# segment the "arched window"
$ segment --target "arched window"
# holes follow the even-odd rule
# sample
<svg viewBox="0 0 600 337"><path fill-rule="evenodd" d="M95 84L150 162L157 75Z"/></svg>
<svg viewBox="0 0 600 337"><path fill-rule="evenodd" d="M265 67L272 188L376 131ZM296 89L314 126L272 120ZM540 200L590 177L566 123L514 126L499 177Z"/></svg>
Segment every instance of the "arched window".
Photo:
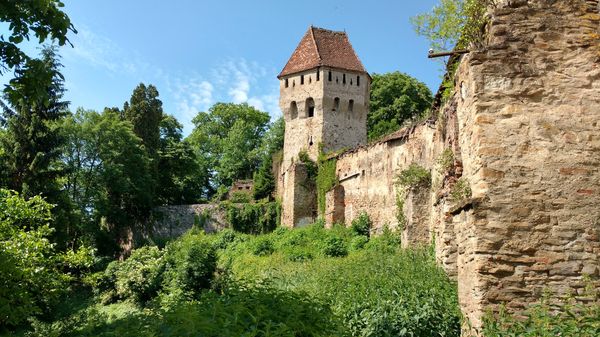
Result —
<svg viewBox="0 0 600 337"><path fill-rule="evenodd" d="M359 86L360 86L360 76L357 76L356 81L356 85Z"/></svg>
<svg viewBox="0 0 600 337"><path fill-rule="evenodd" d="M313 117L314 115L315 105L314 101L312 97L308 97L306 101L306 105L307 117Z"/></svg>
<svg viewBox="0 0 600 337"><path fill-rule="evenodd" d="M298 112L297 103L294 101L292 101L290 105L290 119L296 119L298 116Z"/></svg>
<svg viewBox="0 0 600 337"><path fill-rule="evenodd" d="M340 104L340 100L337 96L334 100L334 105L332 110L334 111L338 111L339 109Z"/></svg>
<svg viewBox="0 0 600 337"><path fill-rule="evenodd" d="M349 100L348 108L348 112L353 112L354 100L352 99Z"/></svg>

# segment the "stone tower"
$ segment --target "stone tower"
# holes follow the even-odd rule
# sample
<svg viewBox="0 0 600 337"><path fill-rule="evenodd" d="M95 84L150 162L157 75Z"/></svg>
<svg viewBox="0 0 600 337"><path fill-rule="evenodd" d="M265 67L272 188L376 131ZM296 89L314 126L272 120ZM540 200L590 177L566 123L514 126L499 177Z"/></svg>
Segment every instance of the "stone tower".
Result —
<svg viewBox="0 0 600 337"><path fill-rule="evenodd" d="M317 161L319 150L328 153L365 144L367 139L366 124L371 79L354 51L345 32L338 32L310 26L302 39L278 77L280 81L280 106L286 123L283 157L278 185L283 204L283 225L296 226L314 221L316 214L315 192L305 184L306 172L302 164L298 164L298 154L302 151L306 151L311 159Z"/></svg>

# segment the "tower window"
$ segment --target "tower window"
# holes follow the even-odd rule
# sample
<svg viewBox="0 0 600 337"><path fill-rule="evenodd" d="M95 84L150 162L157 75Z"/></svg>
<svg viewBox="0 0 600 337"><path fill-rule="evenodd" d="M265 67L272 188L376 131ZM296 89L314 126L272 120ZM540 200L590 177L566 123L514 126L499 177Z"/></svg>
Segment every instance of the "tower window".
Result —
<svg viewBox="0 0 600 337"><path fill-rule="evenodd" d="M289 79L286 78L285 81L285 88L288 88L289 86Z"/></svg>
<svg viewBox="0 0 600 337"><path fill-rule="evenodd" d="M312 97L309 97L306 101L307 117L313 117L314 115L315 105L314 101Z"/></svg>
<svg viewBox="0 0 600 337"><path fill-rule="evenodd" d="M300 84L303 85L304 83L304 75L301 75L300 80Z"/></svg>
<svg viewBox="0 0 600 337"><path fill-rule="evenodd" d="M320 70L318 69L316 73L316 81L319 81L320 79Z"/></svg>
<svg viewBox="0 0 600 337"><path fill-rule="evenodd" d="M357 84L355 85L360 86L360 76L357 76L356 81Z"/></svg>
<svg viewBox="0 0 600 337"><path fill-rule="evenodd" d="M353 112L354 100L350 99L349 102L348 106L348 110L349 112Z"/></svg>
<svg viewBox="0 0 600 337"><path fill-rule="evenodd" d="M353 81L351 77L350 81L350 85L353 85Z"/></svg>
<svg viewBox="0 0 600 337"><path fill-rule="evenodd" d="M295 80L293 80L292 83L292 87L295 87Z"/></svg>
<svg viewBox="0 0 600 337"><path fill-rule="evenodd" d="M297 104L295 101L292 101L290 105L290 119L295 119L298 117L298 113Z"/></svg>
<svg viewBox="0 0 600 337"><path fill-rule="evenodd" d="M339 79L336 75L336 83L339 83Z"/></svg>
<svg viewBox="0 0 600 337"><path fill-rule="evenodd" d="M313 83L312 82L312 78L313 77L309 76L309 84Z"/></svg>
<svg viewBox="0 0 600 337"><path fill-rule="evenodd" d="M340 104L340 100L337 96L334 100L333 112L334 111L338 111L339 109Z"/></svg>
<svg viewBox="0 0 600 337"><path fill-rule="evenodd" d="M346 74L343 74L343 84L346 84Z"/></svg>
<svg viewBox="0 0 600 337"><path fill-rule="evenodd" d="M313 142L313 138L311 135L309 138L309 147L313 145L314 143Z"/></svg>
<svg viewBox="0 0 600 337"><path fill-rule="evenodd" d="M328 73L328 80L331 81L332 81L332 73L330 70Z"/></svg>

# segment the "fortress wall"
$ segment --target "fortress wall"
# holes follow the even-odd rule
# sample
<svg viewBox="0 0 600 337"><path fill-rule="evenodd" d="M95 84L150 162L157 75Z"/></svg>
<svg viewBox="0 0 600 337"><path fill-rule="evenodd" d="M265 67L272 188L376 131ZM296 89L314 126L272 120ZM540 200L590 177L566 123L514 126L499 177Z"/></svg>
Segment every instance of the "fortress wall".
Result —
<svg viewBox="0 0 600 337"><path fill-rule="evenodd" d="M460 306L476 331L486 311L505 303L508 309L518 311L537 301L545 290L558 295L575 294L579 300L585 300L584 287L588 276L596 289L600 288L600 115L600 20L598 0L531 1L505 1L493 10L488 28L488 47L482 51L473 51L463 57L456 75L456 92L443 108L435 126L422 124L401 137L351 151L338 157L337 171L344 199L326 207L328 213L343 208L346 225L363 210L369 213L377 230L386 225L397 227L395 176L414 162L432 171L433 185L429 191L407 195L403 211L408 217L403 236L409 245L435 239L436 256L447 272L458 280ZM436 160L445 148L451 148L455 157L452 169L444 174L437 171ZM452 200L450 194L459 178L466 181L472 192L471 197L460 201Z"/></svg>
<svg viewBox="0 0 600 337"><path fill-rule="evenodd" d="M586 274L598 281L600 260L600 126L600 51L598 1L569 0L559 1L511 1L493 11L489 34L489 46L485 51L469 54L463 61L459 70L459 84L463 87L457 112L459 123L459 140L464 168L464 176L468 178L473 192L472 208L458 224L458 275L461 306L475 327L480 325L484 308L493 308L505 302L510 310L521 310L539 298L545 289L557 294L583 294Z"/></svg>
<svg viewBox="0 0 600 337"><path fill-rule="evenodd" d="M346 153L339 157L337 163L337 174L344 191L345 218L347 225L363 211L369 214L374 224L376 231L380 231L386 225L393 229L398 226L396 200L397 188L395 183L397 174L414 162L426 167L430 167L433 160L433 146L428 145L434 143L435 128L425 124L417 126L408 136L398 139L382 142Z"/></svg>

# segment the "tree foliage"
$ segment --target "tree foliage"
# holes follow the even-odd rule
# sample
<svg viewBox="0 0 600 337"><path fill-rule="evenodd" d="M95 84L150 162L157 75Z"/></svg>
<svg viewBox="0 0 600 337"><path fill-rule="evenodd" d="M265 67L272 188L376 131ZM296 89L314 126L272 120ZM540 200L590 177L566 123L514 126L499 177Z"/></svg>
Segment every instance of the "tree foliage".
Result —
<svg viewBox="0 0 600 337"><path fill-rule="evenodd" d="M226 103L217 103L210 108L208 112L200 112L193 120L195 128L189 137L189 141L193 145L205 174L209 177L210 184L207 189L206 193L212 195L218 186L230 186L236 179L249 179L258 166L261 158L259 148L261 143L261 139L267 128L269 120L269 115L254 108L245 103L240 104Z"/></svg>
<svg viewBox="0 0 600 337"><path fill-rule="evenodd" d="M132 123L135 134L142 139L143 144L151 157L156 157L160 141L160 126L163 116L162 102L158 98L159 94L157 88L152 85L147 85L140 83L134 90L128 104L126 104L123 111L125 119Z"/></svg>
<svg viewBox="0 0 600 337"><path fill-rule="evenodd" d="M433 99L431 92L425 84L410 76L399 72L394 72L383 74L374 74L371 87L370 110L367 120L368 139L372 140L397 130L407 122L423 116L432 103Z"/></svg>
<svg viewBox="0 0 600 337"><path fill-rule="evenodd" d="M17 325L33 315L40 314L48 311L64 289L67 279L66 275L61 274L56 263L57 255L49 238L54 230L50 227L52 206L38 196L26 200L17 193L0 188L0 327L4 325L13 326Z"/></svg>
<svg viewBox="0 0 600 337"><path fill-rule="evenodd" d="M440 0L439 4L433 7L432 11L428 13L424 13L411 18L411 22L415 28L417 33L427 38L430 42L431 48L437 50L444 50L461 49L469 47L469 43L482 44L482 29L485 23L485 12L488 5L493 5L495 0Z"/></svg>
<svg viewBox="0 0 600 337"><path fill-rule="evenodd" d="M281 117L272 123L262 139L261 149L262 157L260 165L255 173L253 178L254 182L254 189L253 193L256 200L271 197L276 187L276 182L275 173L273 171L273 157L283 149L283 145L285 126L283 117Z"/></svg>
<svg viewBox="0 0 600 337"><path fill-rule="evenodd" d="M71 235L79 236L92 234L94 241L103 236L102 242L108 247L103 247L105 252L115 249L115 240L122 236L122 231L141 225L148 215L153 203L152 197L153 181L150 171L150 161L139 137L135 135L131 123L122 120L119 114L107 108L102 114L92 111L79 110L76 114L67 118L62 126L67 142L63 150L63 161L69 173L66 178L64 187L75 204L81 220L79 229Z"/></svg>
<svg viewBox="0 0 600 337"><path fill-rule="evenodd" d="M60 0L30 0L26 1L4 0L0 0L0 22L5 22L9 24L8 28L9 32L7 39L2 36L0 38L0 74L10 68L17 67L27 62L30 58L21 50L18 45L25 40L29 40L32 34L37 38L39 43L43 43L48 39L55 41L61 46L69 42L67 35L69 31L77 33L69 18L61 9L65 6Z"/></svg>

